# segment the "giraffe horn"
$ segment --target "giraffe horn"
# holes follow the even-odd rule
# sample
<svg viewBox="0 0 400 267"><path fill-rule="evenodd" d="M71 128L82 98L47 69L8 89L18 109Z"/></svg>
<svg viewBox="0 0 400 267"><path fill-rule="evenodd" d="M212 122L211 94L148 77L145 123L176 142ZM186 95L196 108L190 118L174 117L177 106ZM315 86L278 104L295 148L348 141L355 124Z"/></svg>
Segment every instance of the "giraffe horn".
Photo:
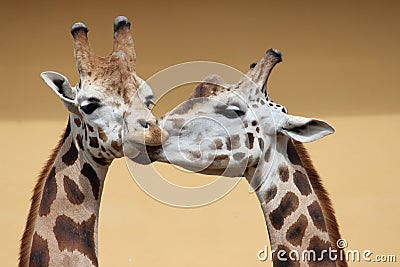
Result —
<svg viewBox="0 0 400 267"><path fill-rule="evenodd" d="M267 95L266 88L266 84L270 74L277 63L282 62L282 55L280 51L276 49L269 49L263 57L259 62L252 63L249 70L246 74L245 79L249 79L253 82L257 84L260 89L261 87L263 92Z"/></svg>
<svg viewBox="0 0 400 267"><path fill-rule="evenodd" d="M114 21L114 36L113 53L120 52L125 53L128 59L133 72L136 68L136 55L133 42L131 35L130 29L131 23L126 17L122 16L118 16Z"/></svg>
<svg viewBox="0 0 400 267"><path fill-rule="evenodd" d="M74 52L77 66L78 70L81 74L86 75L90 71L91 67L93 53L89 45L88 39L87 37L88 29L85 24L81 23L82 22L78 22L73 25L71 29L71 33L73 37L74 47Z"/></svg>

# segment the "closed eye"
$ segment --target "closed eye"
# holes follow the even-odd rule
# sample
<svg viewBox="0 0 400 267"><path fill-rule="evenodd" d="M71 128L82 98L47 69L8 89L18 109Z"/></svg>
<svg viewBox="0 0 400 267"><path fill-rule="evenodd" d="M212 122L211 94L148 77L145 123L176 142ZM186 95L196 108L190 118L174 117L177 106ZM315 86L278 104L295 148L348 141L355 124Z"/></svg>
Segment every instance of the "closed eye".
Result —
<svg viewBox="0 0 400 267"><path fill-rule="evenodd" d="M245 114L246 113L239 108L239 107L233 105L229 105L231 106L223 107L221 106L216 108L216 113L220 114L230 119L233 119L244 116Z"/></svg>
<svg viewBox="0 0 400 267"><path fill-rule="evenodd" d="M100 104L96 102L91 102L93 103L90 103L86 105L82 105L80 108L84 113L88 115L93 113L99 106L100 108Z"/></svg>
<svg viewBox="0 0 400 267"><path fill-rule="evenodd" d="M229 106L225 109L227 110L235 112L238 117L241 117L245 115L245 112L240 109L239 107L231 105L232 106Z"/></svg>

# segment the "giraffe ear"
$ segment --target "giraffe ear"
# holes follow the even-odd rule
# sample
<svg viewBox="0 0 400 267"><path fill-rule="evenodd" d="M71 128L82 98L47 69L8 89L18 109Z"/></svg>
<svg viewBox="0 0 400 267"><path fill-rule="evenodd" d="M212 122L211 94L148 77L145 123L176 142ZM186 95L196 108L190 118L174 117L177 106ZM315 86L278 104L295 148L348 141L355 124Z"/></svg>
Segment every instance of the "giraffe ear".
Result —
<svg viewBox="0 0 400 267"><path fill-rule="evenodd" d="M304 142L311 142L322 138L326 136L335 132L334 128L327 123L321 120L302 117L298 116L286 115L286 119L281 128L281 133L290 137L297 141Z"/></svg>
<svg viewBox="0 0 400 267"><path fill-rule="evenodd" d="M42 72L40 76L50 88L54 89L53 90L60 98L69 111L75 113L79 113L75 99L76 97L76 89L71 87L70 83L66 77L56 72L48 71L46 72Z"/></svg>

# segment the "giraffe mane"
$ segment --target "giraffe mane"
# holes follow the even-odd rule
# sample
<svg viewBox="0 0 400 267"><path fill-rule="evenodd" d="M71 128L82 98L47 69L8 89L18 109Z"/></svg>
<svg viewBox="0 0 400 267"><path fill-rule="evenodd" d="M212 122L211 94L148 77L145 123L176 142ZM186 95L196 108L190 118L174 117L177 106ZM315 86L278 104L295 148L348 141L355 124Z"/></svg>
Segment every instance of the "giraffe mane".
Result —
<svg viewBox="0 0 400 267"><path fill-rule="evenodd" d="M60 139L58 143L54 149L39 175L37 182L33 190L33 195L31 199L31 204L24 232L20 242L19 266L28 266L29 260L29 254L31 247L32 238L34 229L34 224L36 220L40 203L41 197L46 179L54 163L60 149L65 140L69 135L71 130L70 126L70 122L69 120L67 126Z"/></svg>
<svg viewBox="0 0 400 267"><path fill-rule="evenodd" d="M311 184L319 200L320 200L323 213L326 219L327 227L329 236L333 249L338 250L342 250L337 247L337 240L341 238L339 230L339 226L337 222L334 210L328 193L323 185L320 177L313 164L308 152L304 146L303 143L293 140L296 150L300 157L302 163L308 175ZM347 263L344 258L342 261L339 257L337 263L339 267L348 267Z"/></svg>

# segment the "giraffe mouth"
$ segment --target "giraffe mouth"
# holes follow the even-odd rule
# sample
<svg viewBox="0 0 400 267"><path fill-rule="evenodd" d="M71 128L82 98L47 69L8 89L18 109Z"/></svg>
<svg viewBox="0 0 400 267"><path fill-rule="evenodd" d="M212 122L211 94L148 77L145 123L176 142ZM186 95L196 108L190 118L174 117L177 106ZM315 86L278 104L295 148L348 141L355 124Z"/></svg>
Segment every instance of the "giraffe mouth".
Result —
<svg viewBox="0 0 400 267"><path fill-rule="evenodd" d="M159 161L161 160L160 156L161 154L160 152L162 151L162 147L161 145L159 146L142 146L140 150L139 148L139 153L136 157L132 158L129 158L133 161L140 164L145 165L151 164L152 162Z"/></svg>

